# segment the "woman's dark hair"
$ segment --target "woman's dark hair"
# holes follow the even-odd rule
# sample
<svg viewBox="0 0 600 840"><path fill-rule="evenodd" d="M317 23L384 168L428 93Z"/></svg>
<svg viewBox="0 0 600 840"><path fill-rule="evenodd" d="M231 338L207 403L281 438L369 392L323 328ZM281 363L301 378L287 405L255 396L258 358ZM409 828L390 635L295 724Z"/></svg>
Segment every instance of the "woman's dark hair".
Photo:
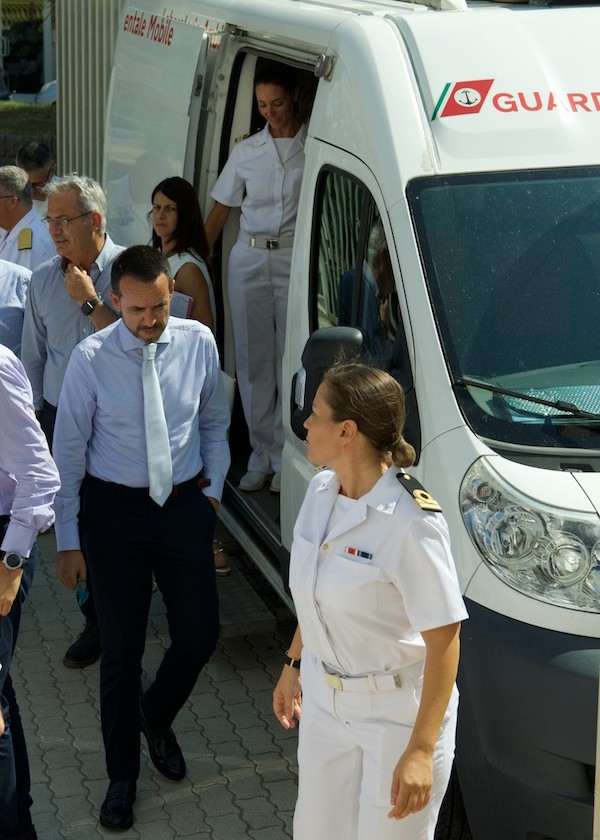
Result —
<svg viewBox="0 0 600 840"><path fill-rule="evenodd" d="M157 193L160 192L177 205L177 224L173 236L174 251L179 253L193 249L201 259L208 263L210 251L197 195L192 185L183 178L175 176L164 179L152 191L152 204ZM161 238L152 230L152 246L161 249Z"/></svg>
<svg viewBox="0 0 600 840"><path fill-rule="evenodd" d="M363 364L351 362L336 364L325 373L323 383L326 387L325 400L331 409L334 422L353 420L375 450L383 457L390 453L394 464L403 467L411 466L415 460L415 452L412 446L404 440L403 432L406 415L404 392L399 383L386 371Z"/></svg>
<svg viewBox="0 0 600 840"><path fill-rule="evenodd" d="M298 87L297 75L295 71L291 66L272 61L263 61L258 64L254 79L254 86L271 84L281 86L289 93L293 95L296 91Z"/></svg>

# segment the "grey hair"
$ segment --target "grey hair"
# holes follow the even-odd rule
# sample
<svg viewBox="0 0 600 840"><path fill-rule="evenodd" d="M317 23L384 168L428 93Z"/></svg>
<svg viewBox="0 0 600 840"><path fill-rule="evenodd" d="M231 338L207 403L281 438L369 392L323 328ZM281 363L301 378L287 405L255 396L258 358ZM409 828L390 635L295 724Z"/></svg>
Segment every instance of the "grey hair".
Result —
<svg viewBox="0 0 600 840"><path fill-rule="evenodd" d="M368 262L372 265L374 264L378 256L383 250L387 250L387 240L381 219L379 219L374 222L369 234L367 251L368 255Z"/></svg>
<svg viewBox="0 0 600 840"><path fill-rule="evenodd" d="M103 235L106 231L107 202L105 194L100 184L91 178L77 175L67 175L58 178L49 183L46 188L47 196L60 195L73 190L77 195L77 205L81 213L94 212L100 214L101 218L99 233Z"/></svg>
<svg viewBox="0 0 600 840"><path fill-rule="evenodd" d="M7 195L13 195L17 196L22 204L29 209L32 207L32 188L26 172L22 169L16 166L10 165L0 166L0 187L8 190Z"/></svg>

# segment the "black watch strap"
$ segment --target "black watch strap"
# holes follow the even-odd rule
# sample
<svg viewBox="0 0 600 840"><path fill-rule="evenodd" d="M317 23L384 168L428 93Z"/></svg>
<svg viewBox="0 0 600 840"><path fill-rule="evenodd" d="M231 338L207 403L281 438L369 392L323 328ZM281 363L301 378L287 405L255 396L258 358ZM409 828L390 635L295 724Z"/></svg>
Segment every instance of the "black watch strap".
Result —
<svg viewBox="0 0 600 840"><path fill-rule="evenodd" d="M84 315L89 316L97 305L103 301L100 295L97 295L84 303L80 306L81 311Z"/></svg>
<svg viewBox="0 0 600 840"><path fill-rule="evenodd" d="M293 668L300 669L301 663L301 659L295 659L289 656L289 652L287 650L284 656L284 663Z"/></svg>

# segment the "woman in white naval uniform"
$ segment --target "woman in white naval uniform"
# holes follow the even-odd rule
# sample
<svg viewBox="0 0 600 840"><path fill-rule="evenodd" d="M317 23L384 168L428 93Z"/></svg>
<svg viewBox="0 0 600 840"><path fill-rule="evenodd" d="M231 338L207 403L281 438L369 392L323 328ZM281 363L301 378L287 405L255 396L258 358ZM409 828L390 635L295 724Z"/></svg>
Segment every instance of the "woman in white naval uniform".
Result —
<svg viewBox="0 0 600 840"><path fill-rule="evenodd" d="M289 578L299 623L273 697L274 712L284 728L293 728L301 713L299 744L299 792L294 821L294 840L433 840L438 811L448 782L453 758L457 703L456 675L459 655L459 622L467 617L452 560L446 523L433 499L399 467L411 465L415 453L402 437L405 415L403 390L387 372L357 364L344 364L329 370L318 390L306 425L309 461L330 466L312 480L295 526Z"/></svg>
<svg viewBox="0 0 600 840"><path fill-rule="evenodd" d="M206 221L209 244L213 245L223 228L232 207L241 207L240 229L238 239L230 254L228 270L228 289L234 336L237 378L252 450L247 472L240 481L240 490L251 491L262 489L272 474L270 489L279 493L283 439L281 400L281 367L284 350L288 291L292 249L300 187L303 171L306 128L297 114L298 87L292 68L273 62L265 62L260 67L254 79L258 111L268 122L260 132L239 142L234 148L211 193L216 202Z"/></svg>

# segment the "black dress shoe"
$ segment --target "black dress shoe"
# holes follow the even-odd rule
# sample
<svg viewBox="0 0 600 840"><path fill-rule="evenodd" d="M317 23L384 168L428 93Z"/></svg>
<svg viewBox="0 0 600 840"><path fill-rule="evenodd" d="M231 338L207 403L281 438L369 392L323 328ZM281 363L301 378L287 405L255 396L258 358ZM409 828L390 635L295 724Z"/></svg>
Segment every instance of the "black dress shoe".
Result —
<svg viewBox="0 0 600 840"><path fill-rule="evenodd" d="M147 722L140 708L140 720L141 730L147 739L151 760L160 773L171 780L178 781L184 778L186 771L186 765L180 748L173 732L170 728L166 733L158 734L152 731Z"/></svg>
<svg viewBox="0 0 600 840"><path fill-rule="evenodd" d="M76 641L69 647L64 656L63 663L67 668L83 668L95 662L100 657L101 649L99 631L96 623L86 622L83 630Z"/></svg>
<svg viewBox="0 0 600 840"><path fill-rule="evenodd" d="M107 794L100 811L100 824L106 828L118 831L128 830L133 824L132 805L136 797L136 782L124 780L110 783Z"/></svg>

